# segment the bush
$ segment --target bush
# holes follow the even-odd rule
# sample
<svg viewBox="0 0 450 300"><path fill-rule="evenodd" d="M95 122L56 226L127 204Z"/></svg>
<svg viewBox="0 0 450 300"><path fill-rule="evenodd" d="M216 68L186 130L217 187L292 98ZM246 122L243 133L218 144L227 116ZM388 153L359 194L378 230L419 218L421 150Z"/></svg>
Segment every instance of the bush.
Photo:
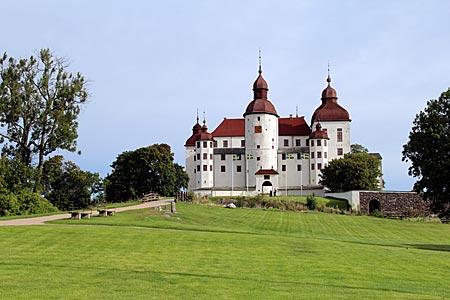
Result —
<svg viewBox="0 0 450 300"><path fill-rule="evenodd" d="M384 215L381 211L377 209L378 210L374 210L371 215L372 216L379 218L383 218L384 216Z"/></svg>
<svg viewBox="0 0 450 300"><path fill-rule="evenodd" d="M317 202L314 196L315 195L310 195L308 196L307 197L307 201L306 206L307 206L309 210L315 210L317 207Z"/></svg>

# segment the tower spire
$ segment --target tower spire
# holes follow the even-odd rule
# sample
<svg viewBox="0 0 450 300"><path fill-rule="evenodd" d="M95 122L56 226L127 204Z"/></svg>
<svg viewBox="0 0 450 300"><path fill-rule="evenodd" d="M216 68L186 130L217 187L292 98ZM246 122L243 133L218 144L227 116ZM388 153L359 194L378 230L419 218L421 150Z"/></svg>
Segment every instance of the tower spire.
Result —
<svg viewBox="0 0 450 300"><path fill-rule="evenodd" d="M328 68L327 70L328 72L327 80L329 87L331 83L330 68L330 60L328 60Z"/></svg>
<svg viewBox="0 0 450 300"><path fill-rule="evenodd" d="M262 73L262 69L261 56L261 49L259 49L259 68L258 72L261 74Z"/></svg>
<svg viewBox="0 0 450 300"><path fill-rule="evenodd" d="M197 123L199 123L199 110L197 107Z"/></svg>

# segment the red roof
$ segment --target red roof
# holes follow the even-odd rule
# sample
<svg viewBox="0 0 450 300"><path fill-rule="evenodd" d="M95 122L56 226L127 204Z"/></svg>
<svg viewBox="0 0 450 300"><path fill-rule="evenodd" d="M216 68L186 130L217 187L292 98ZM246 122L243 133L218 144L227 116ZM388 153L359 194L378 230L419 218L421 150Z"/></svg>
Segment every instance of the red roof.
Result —
<svg viewBox="0 0 450 300"><path fill-rule="evenodd" d="M308 136L311 134L311 130L305 121L303 117L291 117L287 118L278 118L279 126L279 136ZM240 118L238 119L224 119L219 125L211 134L215 137L241 137L245 136L245 118Z"/></svg>
<svg viewBox="0 0 450 300"><path fill-rule="evenodd" d="M288 118L280 118L278 119L279 125L279 136L309 136L311 132L311 130L307 123L305 122L304 117L290 117Z"/></svg>
<svg viewBox="0 0 450 300"><path fill-rule="evenodd" d="M256 175L278 175L279 173L273 169L262 169L258 170L255 174Z"/></svg>
<svg viewBox="0 0 450 300"><path fill-rule="evenodd" d="M234 119L228 119L226 117L212 133L213 137L241 137L245 136L245 120L244 118Z"/></svg>

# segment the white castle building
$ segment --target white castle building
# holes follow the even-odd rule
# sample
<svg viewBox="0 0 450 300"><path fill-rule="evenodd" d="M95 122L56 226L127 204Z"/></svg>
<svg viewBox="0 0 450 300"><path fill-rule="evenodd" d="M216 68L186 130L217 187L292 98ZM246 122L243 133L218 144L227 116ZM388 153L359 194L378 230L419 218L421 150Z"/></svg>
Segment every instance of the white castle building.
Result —
<svg viewBox="0 0 450 300"><path fill-rule="evenodd" d="M278 195L298 195L314 193L323 190L319 183L321 170L327 166L328 162L350 152L350 116L346 109L338 104L336 90L331 87L331 79L329 75L327 79L328 85L322 92L321 104L313 114L309 126L304 117L292 116L283 118L279 116L275 107L268 98L268 84L263 78L260 64L258 77L253 85L254 98L248 105L242 118L224 119L212 133L208 132L205 119L201 127L198 119L192 130L192 134L185 143L186 153L186 170L190 179L188 189L196 193L214 196L235 195L254 195L262 193L270 193Z"/></svg>

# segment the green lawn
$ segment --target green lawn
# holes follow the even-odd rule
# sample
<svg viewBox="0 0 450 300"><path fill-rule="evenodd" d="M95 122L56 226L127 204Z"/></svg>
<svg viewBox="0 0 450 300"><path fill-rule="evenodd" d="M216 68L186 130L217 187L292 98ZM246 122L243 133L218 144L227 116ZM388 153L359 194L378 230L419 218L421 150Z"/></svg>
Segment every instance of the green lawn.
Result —
<svg viewBox="0 0 450 300"><path fill-rule="evenodd" d="M414 222L318 213L301 213L254 209L226 209L216 206L199 206L177 202L178 213L170 216L163 212L148 210L122 212L113 217L94 217L88 220L66 220L54 222L55 226L0 227L0 299L384 299L450 299L450 225Z"/></svg>

